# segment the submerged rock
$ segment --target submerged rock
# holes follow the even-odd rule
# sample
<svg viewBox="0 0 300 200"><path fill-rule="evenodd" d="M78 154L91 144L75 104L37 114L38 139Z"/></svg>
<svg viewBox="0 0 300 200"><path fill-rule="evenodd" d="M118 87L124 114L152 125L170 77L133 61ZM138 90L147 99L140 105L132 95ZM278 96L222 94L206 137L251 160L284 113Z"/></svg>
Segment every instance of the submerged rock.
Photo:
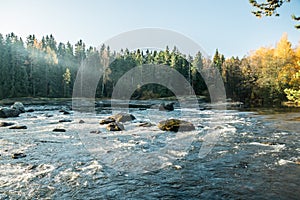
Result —
<svg viewBox="0 0 300 200"><path fill-rule="evenodd" d="M168 103L168 104L163 103L159 105L159 110L162 111L173 111L174 109L174 104L175 104L173 101L172 103Z"/></svg>
<svg viewBox="0 0 300 200"><path fill-rule="evenodd" d="M158 123L158 128L164 131L171 131L175 132L182 131L190 131L195 130L195 128L193 124L189 122L183 120L173 119L167 119L169 120L165 120Z"/></svg>
<svg viewBox="0 0 300 200"><path fill-rule="evenodd" d="M0 122L0 127L5 127L14 125L14 123L10 122Z"/></svg>
<svg viewBox="0 0 300 200"><path fill-rule="evenodd" d="M120 131L124 130L124 128L123 124L117 122L113 122L109 124L108 124L106 128L107 130L112 131Z"/></svg>
<svg viewBox="0 0 300 200"><path fill-rule="evenodd" d="M54 131L52 132L66 132L66 130L61 128L56 128L52 130Z"/></svg>
<svg viewBox="0 0 300 200"><path fill-rule="evenodd" d="M25 109L24 105L20 102L15 102L11 107L11 109L19 110L21 113L25 113Z"/></svg>
<svg viewBox="0 0 300 200"><path fill-rule="evenodd" d="M11 157L14 159L17 159L26 157L26 154L22 153L13 153Z"/></svg>
<svg viewBox="0 0 300 200"><path fill-rule="evenodd" d="M60 122L58 123L71 122L73 121L70 119L62 119L58 121Z"/></svg>
<svg viewBox="0 0 300 200"><path fill-rule="evenodd" d="M137 127L150 127L155 125L149 122L143 122L145 123L138 124Z"/></svg>
<svg viewBox="0 0 300 200"><path fill-rule="evenodd" d="M13 126L8 129L27 129L27 126L21 125L23 126Z"/></svg>
<svg viewBox="0 0 300 200"><path fill-rule="evenodd" d="M90 131L90 133L95 134L100 134L102 132L99 130L92 130L94 131Z"/></svg>

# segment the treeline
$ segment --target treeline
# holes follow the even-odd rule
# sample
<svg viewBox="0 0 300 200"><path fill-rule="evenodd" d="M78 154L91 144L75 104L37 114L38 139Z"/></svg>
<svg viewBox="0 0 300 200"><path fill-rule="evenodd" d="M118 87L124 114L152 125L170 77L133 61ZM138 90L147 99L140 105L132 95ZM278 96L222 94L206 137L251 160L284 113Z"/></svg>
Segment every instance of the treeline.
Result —
<svg viewBox="0 0 300 200"><path fill-rule="evenodd" d="M4 37L0 33L0 99L16 97L71 97L76 76L81 64L87 61L93 62L95 72L104 71L103 75L99 79L98 86L96 92L96 97L101 98L111 97L114 87L121 76L134 67L147 64L166 65L176 70L183 75L192 87L197 95L205 95L209 96L205 82L198 71L204 68L213 68L219 70L224 82L228 98L251 105L263 105L278 104L286 100L286 94L292 90L298 92L300 84L297 73L300 69L300 46L294 49L284 34L275 47L264 47L250 53L250 55L241 59L234 57L226 59L217 49L212 60L204 57L199 51L194 57L182 54L175 46L171 51L168 47L162 51L139 50L131 51L122 48L119 52L111 51L108 46L102 45L100 49L93 47L87 47L83 41L79 40L74 46L69 43L57 43L52 35L46 36L39 40L33 35L27 36L26 41L12 33ZM160 85L153 84L142 86L135 91L132 98L154 98L171 96L174 94L168 89Z"/></svg>

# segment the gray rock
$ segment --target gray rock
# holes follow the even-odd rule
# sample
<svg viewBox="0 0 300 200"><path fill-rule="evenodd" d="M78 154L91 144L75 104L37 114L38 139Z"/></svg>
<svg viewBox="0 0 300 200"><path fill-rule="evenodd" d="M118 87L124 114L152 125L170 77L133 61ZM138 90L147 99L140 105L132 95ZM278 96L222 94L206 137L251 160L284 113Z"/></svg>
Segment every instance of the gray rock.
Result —
<svg viewBox="0 0 300 200"><path fill-rule="evenodd" d="M1 107L3 108L0 108L0 118L7 118L14 117L18 117L21 112L20 110L9 108L5 107Z"/></svg>
<svg viewBox="0 0 300 200"><path fill-rule="evenodd" d="M176 103L171 102L173 103L169 103L167 104L163 103L159 105L159 110L162 111L173 111L174 109L174 104Z"/></svg>
<svg viewBox="0 0 300 200"><path fill-rule="evenodd" d="M19 110L21 113L25 113L25 109L24 105L20 102L15 102L11 107L11 109Z"/></svg>

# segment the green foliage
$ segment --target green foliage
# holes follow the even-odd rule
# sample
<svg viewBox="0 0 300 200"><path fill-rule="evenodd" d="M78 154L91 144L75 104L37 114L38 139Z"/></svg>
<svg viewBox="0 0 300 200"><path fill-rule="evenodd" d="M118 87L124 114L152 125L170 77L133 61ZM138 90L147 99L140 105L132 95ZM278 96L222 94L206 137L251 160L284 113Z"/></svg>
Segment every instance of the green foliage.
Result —
<svg viewBox="0 0 300 200"><path fill-rule="evenodd" d="M287 96L286 96L288 100L298 104L300 103L300 90L289 89L285 89L284 92L285 92Z"/></svg>
<svg viewBox="0 0 300 200"><path fill-rule="evenodd" d="M281 7L284 3L287 3L291 1L292 0L267 0L266 2L260 3L259 4L257 0L249 0L249 3L258 10L254 11L251 12L257 17L260 18L263 16L268 16L266 17L273 16L273 15L277 17L281 15L277 12L277 9ZM300 21L300 17L296 17L293 13L292 15L292 19L296 21ZM295 25L296 30L297 29L300 29L300 25Z"/></svg>

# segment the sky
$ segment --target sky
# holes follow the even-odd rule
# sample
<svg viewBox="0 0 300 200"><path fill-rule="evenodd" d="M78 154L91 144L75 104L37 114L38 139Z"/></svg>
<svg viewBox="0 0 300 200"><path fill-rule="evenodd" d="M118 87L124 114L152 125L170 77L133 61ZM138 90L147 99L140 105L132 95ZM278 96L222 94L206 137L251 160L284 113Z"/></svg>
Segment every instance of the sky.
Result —
<svg viewBox="0 0 300 200"><path fill-rule="evenodd" d="M258 19L250 12L255 9L250 5L248 0L125 0L109 0L105 1L99 0L0 0L0 33L3 35L13 32L24 39L31 34L35 34L40 40L42 36L53 34L56 41L65 43L69 41L74 44L81 39L85 42L87 46L97 46L117 35L129 31L145 28L156 28L165 29L177 32L189 38L198 44L208 55L212 56L217 48L226 57L237 56L241 57L249 55L250 52L262 46L275 46L276 42L281 38L282 34L286 32L294 47L299 44L300 38L300 31L294 28L296 22L291 19L291 14L300 15L300 0L291 0L291 3L285 3L278 11L281 17L273 17Z"/></svg>

